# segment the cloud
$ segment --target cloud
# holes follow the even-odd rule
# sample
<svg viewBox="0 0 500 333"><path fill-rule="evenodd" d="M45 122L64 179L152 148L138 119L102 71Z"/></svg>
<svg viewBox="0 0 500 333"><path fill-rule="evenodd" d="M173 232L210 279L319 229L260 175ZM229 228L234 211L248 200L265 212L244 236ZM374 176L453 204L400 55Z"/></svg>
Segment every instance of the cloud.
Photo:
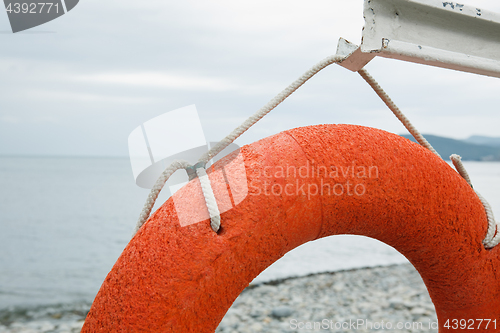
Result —
<svg viewBox="0 0 500 333"><path fill-rule="evenodd" d="M359 44L363 24L362 1L328 0L303 1L290 0L240 2L225 0L203 1L173 1L152 0L146 3L129 0L86 0L65 16L33 30L56 31L50 34L0 35L2 54L0 58L0 113L5 137L36 138L42 145L46 131L62 137L65 129L72 133L99 133L100 128L106 128L107 137L88 143L82 150L126 154L126 138L132 129L151 118L186 105L196 104L207 136L211 140L220 139L318 61L335 52L337 40L341 36ZM397 103L417 122L421 131L460 137L476 134L497 135L500 115L495 111L500 80L487 78L385 59L376 58L368 65L368 69ZM331 66L308 82L242 138L251 142L278 131L309 124L345 122L379 127L390 131L401 132L401 126L358 75L337 66ZM489 0L468 0L468 4L500 11L500 4ZM43 119L38 117L52 117L58 124L47 121L37 127L28 119ZM56 155L64 143L57 147L47 140L45 147ZM8 27L7 15L0 15L0 27ZM0 147L0 154L14 147Z"/></svg>
<svg viewBox="0 0 500 333"><path fill-rule="evenodd" d="M99 84L115 86L131 86L151 88L160 88L185 91L222 92L237 92L241 94L248 94L253 95L267 93L270 91L278 91L285 88L276 83L263 83L251 84L239 83L234 80L235 79L205 76L197 76L186 74L174 74L158 72L122 72L118 73L101 73L85 75L78 75L74 77L75 81L95 84Z"/></svg>
<svg viewBox="0 0 500 333"><path fill-rule="evenodd" d="M238 89L235 84L226 79L197 76L178 75L158 72L144 72L134 73L131 72L127 73L102 73L90 75L83 75L75 77L76 80L94 83L98 83L152 87L169 88L173 89L188 90L221 91L232 91Z"/></svg>
<svg viewBox="0 0 500 333"><path fill-rule="evenodd" d="M2 122L12 124L20 123L22 120L21 118L10 115L6 115L4 116L0 116L0 122Z"/></svg>
<svg viewBox="0 0 500 333"><path fill-rule="evenodd" d="M52 101L56 100L62 102L62 101L77 102L102 103L131 104L129 103L139 104L150 103L153 99L127 96L116 96L105 94L88 93L60 90L53 90L37 89L35 90L27 91L31 99Z"/></svg>
<svg viewBox="0 0 500 333"><path fill-rule="evenodd" d="M36 115L31 117L27 117L23 115L21 116L15 116L7 115L5 116L0 116L0 122L11 124L33 123L58 123L58 119L56 117L45 115Z"/></svg>

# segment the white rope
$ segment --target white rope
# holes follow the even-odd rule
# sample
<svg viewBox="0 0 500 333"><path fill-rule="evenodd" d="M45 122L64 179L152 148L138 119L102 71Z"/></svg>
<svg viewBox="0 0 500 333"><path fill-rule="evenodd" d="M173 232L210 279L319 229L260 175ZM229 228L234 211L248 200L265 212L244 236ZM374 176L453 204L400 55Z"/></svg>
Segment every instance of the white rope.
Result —
<svg viewBox="0 0 500 333"><path fill-rule="evenodd" d="M346 57L335 55L326 58L314 66L276 96L211 149L200 157L199 162L206 163L222 151L257 122L275 108L289 96L316 74L323 69L332 64L342 62ZM412 135L418 143L440 157L439 153L435 150L432 146L419 132L369 73L364 68L358 72ZM150 193L142 211L134 233L135 234L148 219L159 193L170 176L178 169L192 167L187 161L175 161L166 169L158 179ZM207 174L204 168L201 167L196 169L210 217L212 230L215 232L219 231L221 219L216 200ZM483 242L486 248L491 248L500 243L500 233L496 234L497 227L491 207L487 201L478 193L476 192L486 210L489 225L487 234ZM472 187L469 176L459 158L456 165L452 157L457 170Z"/></svg>
<svg viewBox="0 0 500 333"><path fill-rule="evenodd" d="M364 68L357 72L363 77L363 78L372 88L394 114L403 124L420 145L428 149L441 158L439 154L432 146L420 133L380 86L377 82ZM492 248L500 243L500 231L498 234L496 230L500 230L500 223L496 223L490 203L476 191L475 192L482 203L486 212L488 221L488 230L484 240L483 241L485 248ZM454 154L450 157L458 172L467 182L472 187L473 187L469 176L463 164L459 155Z"/></svg>
<svg viewBox="0 0 500 333"><path fill-rule="evenodd" d="M394 114L398 118L419 144L426 148L438 156L441 157L439 154L431 145L420 133L413 125L410 121L397 106L391 99L387 93L383 90L377 82L365 69L358 70L358 72L363 78L372 88L375 92L383 101Z"/></svg>
<svg viewBox="0 0 500 333"><path fill-rule="evenodd" d="M180 160L176 160L169 165L163 172L157 180L150 193L142 210L134 231L134 236L137 232L148 219L151 213L153 207L160 192L163 188L166 182L176 170L185 169L187 170L194 167L186 161ZM207 174L204 167L202 166L197 167L197 163L195 172L200 180L202 191L209 211L212 230L216 233L220 227L220 215L215 197Z"/></svg>
<svg viewBox="0 0 500 333"><path fill-rule="evenodd" d="M206 163L227 147L252 126L277 106L307 81L321 70L334 63L338 63L346 58L335 55L326 58L314 66L276 96L227 136L200 158L198 162ZM166 169L158 179L150 193L141 213L134 232L134 235L148 219L159 193L170 176L176 171L183 168L193 167L186 161L175 161ZM197 168L196 172L200 181L203 193L210 216L212 229L216 232L220 229L220 213L218 209L216 200L211 187L209 179L204 168Z"/></svg>
<svg viewBox="0 0 500 333"><path fill-rule="evenodd" d="M233 142L253 125L261 119L282 102L312 77L320 71L331 64L338 63L345 59L345 57L334 55L335 56L330 56L319 62L291 84L250 117L209 151L198 160L206 163Z"/></svg>
<svg viewBox="0 0 500 333"><path fill-rule="evenodd" d="M152 209L159 194L163 187L166 182L170 177L176 171L180 169L185 169L191 165L186 161L180 160L176 160L169 165L163 172L157 180L154 185L150 192L142 210L137 223L134 232L134 236L137 232L147 220L149 217Z"/></svg>
<svg viewBox="0 0 500 333"><path fill-rule="evenodd" d="M464 165L463 165L461 156L456 154L452 154L450 157L450 158L458 173L466 180L469 185L473 188L473 186L468 173L466 170Z"/></svg>
<svg viewBox="0 0 500 333"><path fill-rule="evenodd" d="M220 213L218 208L216 199L211 186L210 181L205 169L206 168L200 168L196 169L196 172L200 181L201 186L205 200L208 210L211 222L211 227L214 232L218 232L220 225L221 218L220 217Z"/></svg>
<svg viewBox="0 0 500 333"><path fill-rule="evenodd" d="M475 191L484 206L488 221L488 230L484 240L483 241L484 246L488 249L492 248L496 246L500 243L500 233L497 232L500 230L500 223L496 222L492 208L488 201L479 193Z"/></svg>
<svg viewBox="0 0 500 333"><path fill-rule="evenodd" d="M500 233L497 231L500 230L500 221L496 223L493 211L489 203L480 193L475 190L478 197L481 201L484 207L487 216L488 224L488 228L487 233L483 241L485 248L489 249L494 247L500 243ZM459 155L453 154L450 158L459 174L466 180L471 187L473 187L469 177L468 173L465 168Z"/></svg>

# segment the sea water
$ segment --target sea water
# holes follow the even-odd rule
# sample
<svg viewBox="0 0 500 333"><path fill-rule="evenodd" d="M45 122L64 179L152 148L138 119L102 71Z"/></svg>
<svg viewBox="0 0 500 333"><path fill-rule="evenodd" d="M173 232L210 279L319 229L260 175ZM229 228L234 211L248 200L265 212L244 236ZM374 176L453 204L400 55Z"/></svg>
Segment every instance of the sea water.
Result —
<svg viewBox="0 0 500 333"><path fill-rule="evenodd" d="M73 304L92 301L102 282L131 237L134 226L148 193L134 184L129 161L125 158L0 157L0 309L15 307L28 307L52 304ZM260 282L314 273L408 262L405 258L391 247L372 239L355 236L334 236L308 243L290 252L256 278L254 282ZM491 202L497 217L500 217L500 163L466 162L466 166L477 190ZM165 196L158 201L165 201Z"/></svg>

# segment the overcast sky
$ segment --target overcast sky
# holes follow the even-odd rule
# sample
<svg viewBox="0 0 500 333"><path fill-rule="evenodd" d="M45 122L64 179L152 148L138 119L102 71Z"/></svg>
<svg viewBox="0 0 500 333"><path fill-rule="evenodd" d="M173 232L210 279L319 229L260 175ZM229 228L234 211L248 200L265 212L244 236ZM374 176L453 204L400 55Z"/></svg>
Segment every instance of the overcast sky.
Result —
<svg viewBox="0 0 500 333"><path fill-rule="evenodd" d="M58 19L22 33L12 34L6 12L0 9L0 155L75 155L128 156L127 139L131 131L145 121L163 113L192 104L196 104L207 139L211 141L219 140L315 63L334 52L339 36L360 44L363 23L362 0L322 0L182 1L82 0L73 10ZM377 58L366 67L422 132L456 138L465 138L473 134L499 136L500 114L499 109L500 79L492 78ZM401 134L406 131L358 75L338 66L329 66L236 142L242 145L290 128L323 123L346 123L365 125ZM464 3L500 12L500 2L491 0L479 1L469 0Z"/></svg>

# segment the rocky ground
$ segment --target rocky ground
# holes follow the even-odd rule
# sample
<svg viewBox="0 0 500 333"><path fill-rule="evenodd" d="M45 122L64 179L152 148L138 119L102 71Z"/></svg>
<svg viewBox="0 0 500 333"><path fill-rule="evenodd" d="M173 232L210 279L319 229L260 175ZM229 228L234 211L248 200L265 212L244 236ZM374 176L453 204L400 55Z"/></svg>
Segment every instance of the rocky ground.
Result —
<svg viewBox="0 0 500 333"><path fill-rule="evenodd" d="M397 265L399 266L382 267L321 274L250 287L239 296L224 318L216 332L266 332L271 333L324 331L337 332L370 332L380 330L399 332L437 332L437 320L433 304L419 275L411 265Z"/></svg>
<svg viewBox="0 0 500 333"><path fill-rule="evenodd" d="M363 332L382 331L405 332L437 332L437 321L433 305L419 275L411 265L400 265L320 274L305 277L288 279L265 284L252 285L239 296L224 318L216 332L225 333L265 332L272 333L325 331L334 332ZM37 309L0 311L0 333L68 333L79 332L83 324L83 320L89 308L89 304L81 304L70 307L46 307Z"/></svg>
<svg viewBox="0 0 500 333"><path fill-rule="evenodd" d="M83 325L84 319L88 312L90 304L81 303L83 304L59 305L22 309L14 308L0 311L0 333L37 333L46 332L69 333L80 332Z"/></svg>

